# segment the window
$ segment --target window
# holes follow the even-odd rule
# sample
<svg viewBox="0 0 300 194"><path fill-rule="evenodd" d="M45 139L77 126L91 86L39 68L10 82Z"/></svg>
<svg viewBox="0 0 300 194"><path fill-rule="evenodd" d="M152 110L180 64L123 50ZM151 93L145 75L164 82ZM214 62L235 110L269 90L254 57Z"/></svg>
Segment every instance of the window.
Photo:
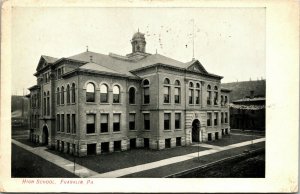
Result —
<svg viewBox="0 0 300 194"><path fill-rule="evenodd" d="M62 85L61 90L61 104L64 104L64 87Z"/></svg>
<svg viewBox="0 0 300 194"><path fill-rule="evenodd" d="M217 126L218 124L218 113L214 113L215 118L214 119L214 125Z"/></svg>
<svg viewBox="0 0 300 194"><path fill-rule="evenodd" d="M56 93L57 96L57 100L56 98L57 104L58 105L60 105L60 95L59 86L57 89L57 95Z"/></svg>
<svg viewBox="0 0 300 194"><path fill-rule="evenodd" d="M207 105L211 105L211 87L209 84L207 87Z"/></svg>
<svg viewBox="0 0 300 194"><path fill-rule="evenodd" d="M144 93L143 97L144 96L143 100L143 104L149 104L150 102L149 87L149 82L147 79L143 81L143 95Z"/></svg>
<svg viewBox="0 0 300 194"><path fill-rule="evenodd" d="M194 103L199 104L200 104L200 90L196 90L195 93L196 91L195 96L195 100L196 102Z"/></svg>
<svg viewBox="0 0 300 194"><path fill-rule="evenodd" d="M228 113L226 111L225 116L225 123L228 123Z"/></svg>
<svg viewBox="0 0 300 194"><path fill-rule="evenodd" d="M114 132L119 131L120 131L120 114L113 114L113 130Z"/></svg>
<svg viewBox="0 0 300 194"><path fill-rule="evenodd" d="M86 102L95 102L95 87L93 83L88 83L86 89Z"/></svg>
<svg viewBox="0 0 300 194"><path fill-rule="evenodd" d="M144 129L146 130L150 130L150 114L148 113L144 113Z"/></svg>
<svg viewBox="0 0 300 194"><path fill-rule="evenodd" d="M135 113L130 113L129 116L129 130L135 130Z"/></svg>
<svg viewBox="0 0 300 194"><path fill-rule="evenodd" d="M65 123L64 114L61 114L61 131L64 132L65 127Z"/></svg>
<svg viewBox="0 0 300 194"><path fill-rule="evenodd" d="M95 115L93 114L87 114L86 117L86 133L88 134L95 133Z"/></svg>
<svg viewBox="0 0 300 194"><path fill-rule="evenodd" d="M121 141L114 141L114 151L121 151Z"/></svg>
<svg viewBox="0 0 300 194"><path fill-rule="evenodd" d="M207 113L207 126L211 126L211 120L212 114L211 113Z"/></svg>
<svg viewBox="0 0 300 194"><path fill-rule="evenodd" d="M181 146L181 137L176 137L176 146Z"/></svg>
<svg viewBox="0 0 300 194"><path fill-rule="evenodd" d="M66 90L67 96L67 104L70 104L71 99L70 98L70 87L71 86L67 85L67 92Z"/></svg>
<svg viewBox="0 0 300 194"><path fill-rule="evenodd" d="M174 94L175 92L174 96L175 104L179 104L180 102L180 83L177 79L175 82Z"/></svg>
<svg viewBox="0 0 300 194"><path fill-rule="evenodd" d="M228 101L227 96L225 96L224 104L227 105Z"/></svg>
<svg viewBox="0 0 300 194"><path fill-rule="evenodd" d="M169 139L165 139L165 148L171 148L171 138L167 138Z"/></svg>
<svg viewBox="0 0 300 194"><path fill-rule="evenodd" d="M168 86L164 86L164 103L170 103L170 87Z"/></svg>
<svg viewBox="0 0 300 194"><path fill-rule="evenodd" d="M218 105L218 88L216 85L214 88L215 92L213 93L215 94L214 99L214 105Z"/></svg>
<svg viewBox="0 0 300 194"><path fill-rule="evenodd" d="M108 114L101 114L100 117L100 121L101 133L109 132L108 131Z"/></svg>
<svg viewBox="0 0 300 194"><path fill-rule="evenodd" d="M75 103L76 102L75 97L76 99L75 88L75 83L72 83L72 90L71 88L72 92L72 103Z"/></svg>
<svg viewBox="0 0 300 194"><path fill-rule="evenodd" d="M108 86L106 84L102 84L100 87L100 102L103 103L107 103L108 101Z"/></svg>
<svg viewBox="0 0 300 194"><path fill-rule="evenodd" d="M180 129L181 127L181 113L175 113L175 129Z"/></svg>
<svg viewBox="0 0 300 194"><path fill-rule="evenodd" d="M46 115L46 108L47 110L46 103L46 92L44 92L43 101L43 114Z"/></svg>
<svg viewBox="0 0 300 194"><path fill-rule="evenodd" d="M70 125L71 125L70 121L71 123L70 118L70 114L67 114L67 127L66 132L69 133L70 133L70 127L71 129Z"/></svg>
<svg viewBox="0 0 300 194"><path fill-rule="evenodd" d="M221 106L224 106L224 98L222 94L221 97Z"/></svg>
<svg viewBox="0 0 300 194"><path fill-rule="evenodd" d="M221 116L221 124L224 123L224 113L222 111Z"/></svg>
<svg viewBox="0 0 300 194"><path fill-rule="evenodd" d="M165 113L164 116L164 130L170 130L170 118L171 114L169 113Z"/></svg>
<svg viewBox="0 0 300 194"><path fill-rule="evenodd" d="M76 131L76 119L75 114L72 114L72 133L74 133L75 135Z"/></svg>
<svg viewBox="0 0 300 194"><path fill-rule="evenodd" d="M193 104L193 102L194 90L193 89L189 89L189 104Z"/></svg>
<svg viewBox="0 0 300 194"><path fill-rule="evenodd" d="M61 73L61 68L59 68L58 71L58 79L62 78L61 77L62 71Z"/></svg>
<svg viewBox="0 0 300 194"><path fill-rule="evenodd" d="M165 84L170 84L170 80L167 78L165 78L164 83Z"/></svg>
<svg viewBox="0 0 300 194"><path fill-rule="evenodd" d="M131 87L129 90L129 104L135 104L135 92L136 92L134 87Z"/></svg>
<svg viewBox="0 0 300 194"><path fill-rule="evenodd" d="M113 89L113 103L120 103L120 90L119 86L114 86Z"/></svg>
<svg viewBox="0 0 300 194"><path fill-rule="evenodd" d="M48 90L47 95L47 115L50 116L50 94Z"/></svg>

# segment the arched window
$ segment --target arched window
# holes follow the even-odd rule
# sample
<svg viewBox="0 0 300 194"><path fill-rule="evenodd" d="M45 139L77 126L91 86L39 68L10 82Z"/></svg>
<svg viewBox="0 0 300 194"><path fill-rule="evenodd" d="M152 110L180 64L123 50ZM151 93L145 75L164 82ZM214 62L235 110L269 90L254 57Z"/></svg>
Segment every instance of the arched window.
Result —
<svg viewBox="0 0 300 194"><path fill-rule="evenodd" d="M86 89L86 102L95 102L95 87L93 83L88 83Z"/></svg>
<svg viewBox="0 0 300 194"><path fill-rule="evenodd" d="M120 87L116 85L113 87L113 103L120 103Z"/></svg>
<svg viewBox="0 0 300 194"><path fill-rule="evenodd" d="M57 99L56 97L57 105L60 105L60 90L58 86L56 95Z"/></svg>
<svg viewBox="0 0 300 194"><path fill-rule="evenodd" d="M75 83L72 83L72 90L71 88L72 92L72 103L75 103L76 99L75 101L76 96L75 91Z"/></svg>
<svg viewBox="0 0 300 194"><path fill-rule="evenodd" d="M129 104L135 104L135 92L136 92L134 87L131 87L129 90Z"/></svg>
<svg viewBox="0 0 300 194"><path fill-rule="evenodd" d="M195 98L195 104L199 105L200 103L200 84L198 83L196 83Z"/></svg>
<svg viewBox="0 0 300 194"><path fill-rule="evenodd" d="M166 103L170 103L170 87L169 83L170 85L170 80L167 78L165 78L164 83L164 101L162 102Z"/></svg>
<svg viewBox="0 0 300 194"><path fill-rule="evenodd" d="M194 102L194 87L193 89L194 85L191 81L189 84L189 104L193 104Z"/></svg>
<svg viewBox="0 0 300 194"><path fill-rule="evenodd" d="M100 87L100 102L103 103L108 103L108 86L106 84L102 84Z"/></svg>
<svg viewBox="0 0 300 194"><path fill-rule="evenodd" d="M226 95L225 97L224 104L227 105L228 101L228 99Z"/></svg>
<svg viewBox="0 0 300 194"><path fill-rule="evenodd" d="M181 97L180 93L181 95L180 85L180 81L178 80L175 81L174 94L174 98L175 104L179 104L181 100L181 98L179 97Z"/></svg>
<svg viewBox="0 0 300 194"><path fill-rule="evenodd" d="M207 87L207 105L211 105L211 87L209 84Z"/></svg>
<svg viewBox="0 0 300 194"><path fill-rule="evenodd" d="M214 88L215 92L214 90L214 105L218 105L218 88L216 85Z"/></svg>
<svg viewBox="0 0 300 194"><path fill-rule="evenodd" d="M64 94L65 96L64 91L64 86L62 86L61 89L61 104L64 104Z"/></svg>
<svg viewBox="0 0 300 194"><path fill-rule="evenodd" d="M146 78L143 82L143 104L149 104L150 102L149 86L150 85L148 80Z"/></svg>
<svg viewBox="0 0 300 194"><path fill-rule="evenodd" d="M71 98L70 93L70 87L68 83L67 88L67 92L66 90L67 94L67 104L70 104L71 99L69 98Z"/></svg>
<svg viewBox="0 0 300 194"><path fill-rule="evenodd" d="M165 78L164 83L165 84L170 84L170 80L167 78Z"/></svg>

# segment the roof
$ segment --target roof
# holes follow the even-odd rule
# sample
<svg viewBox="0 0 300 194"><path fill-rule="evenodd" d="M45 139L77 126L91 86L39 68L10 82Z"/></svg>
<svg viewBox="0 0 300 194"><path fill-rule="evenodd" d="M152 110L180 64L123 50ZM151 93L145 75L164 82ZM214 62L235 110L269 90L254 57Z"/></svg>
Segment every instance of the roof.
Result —
<svg viewBox="0 0 300 194"><path fill-rule="evenodd" d="M95 63L89 62L91 63L88 63L78 68L81 69L85 69L95 71L102 72L106 72L116 74L120 74L120 73L106 67L99 65Z"/></svg>
<svg viewBox="0 0 300 194"><path fill-rule="evenodd" d="M59 59L56 58L44 55L41 56L45 59L45 61L48 63L53 63L57 61Z"/></svg>
<svg viewBox="0 0 300 194"><path fill-rule="evenodd" d="M130 71L141 68L150 66L156 64L164 64L180 68L186 68L193 64L197 61L200 66L201 66L200 69L203 69L203 73L214 76L218 76L217 75L211 74L206 71L202 65L198 60L195 60L187 63L184 63L168 57L158 54L151 54L146 56L140 60L136 61L135 60L131 60L127 57L114 54L112 54L106 55L89 51L85 51L87 52L80 53L76 55L66 58L66 59L70 59L79 61L92 62L101 66L117 72L117 73L129 76L134 76Z"/></svg>
<svg viewBox="0 0 300 194"><path fill-rule="evenodd" d="M244 98L233 101L234 102L252 102L261 101L265 101L265 97L259 97L255 98Z"/></svg>
<svg viewBox="0 0 300 194"><path fill-rule="evenodd" d="M251 96L251 91L253 91L253 97L265 97L266 95L266 80L259 80L255 81L248 81L236 82L226 83L222 83L221 85L222 89L223 87L231 90L230 97L231 101L233 101L246 98Z"/></svg>

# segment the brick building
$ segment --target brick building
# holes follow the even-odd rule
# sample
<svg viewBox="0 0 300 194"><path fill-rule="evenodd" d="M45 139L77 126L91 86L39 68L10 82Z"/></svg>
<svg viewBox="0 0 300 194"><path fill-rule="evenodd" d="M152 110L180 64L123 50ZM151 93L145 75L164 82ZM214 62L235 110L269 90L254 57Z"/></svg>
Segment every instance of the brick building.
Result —
<svg viewBox="0 0 300 194"><path fill-rule="evenodd" d="M177 61L159 54L150 54L145 52L146 44L144 34L136 32L131 41L133 51L125 56L114 54L105 55L88 51L69 57L59 59L46 56L41 56L36 70L37 84L29 88L31 103L30 123L31 127L30 139L60 151L81 156L131 149L137 147L142 147L154 149L161 149L187 145L196 142L201 142L215 140L230 132L229 121L229 109L225 106L229 99L229 90L221 89L221 81L222 77L214 74L208 73L199 61L195 60L185 63Z"/></svg>

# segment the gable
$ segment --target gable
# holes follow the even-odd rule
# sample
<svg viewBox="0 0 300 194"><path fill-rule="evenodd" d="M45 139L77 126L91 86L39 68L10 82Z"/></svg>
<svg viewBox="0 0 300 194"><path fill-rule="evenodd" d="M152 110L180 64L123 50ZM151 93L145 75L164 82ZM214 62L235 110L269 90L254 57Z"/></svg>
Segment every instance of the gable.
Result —
<svg viewBox="0 0 300 194"><path fill-rule="evenodd" d="M42 57L41 57L38 64L36 71L38 71L43 68L47 66L47 64L46 60Z"/></svg>
<svg viewBox="0 0 300 194"><path fill-rule="evenodd" d="M193 71L202 73L206 74L208 73L202 65L198 60L197 60L193 62L188 65L187 69Z"/></svg>

